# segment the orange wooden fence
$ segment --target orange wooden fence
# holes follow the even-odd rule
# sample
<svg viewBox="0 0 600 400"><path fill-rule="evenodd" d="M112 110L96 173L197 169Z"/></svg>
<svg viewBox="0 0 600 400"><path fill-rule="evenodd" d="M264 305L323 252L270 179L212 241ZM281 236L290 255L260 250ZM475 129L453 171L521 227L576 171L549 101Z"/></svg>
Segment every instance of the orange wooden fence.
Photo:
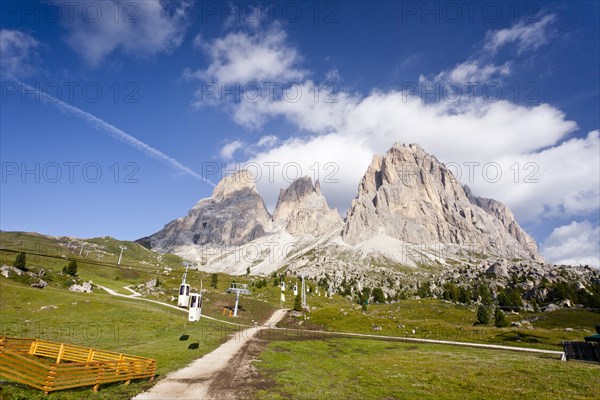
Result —
<svg viewBox="0 0 600 400"><path fill-rule="evenodd" d="M43 391L47 394L52 391L84 386L93 386L93 390L97 391L100 384L123 381L127 384L133 379L148 378L153 381L156 371L156 361L152 359L119 353L99 350L91 348L47 341L36 339L27 339L7 337L0 337L0 376L12 380L25 384Z"/></svg>

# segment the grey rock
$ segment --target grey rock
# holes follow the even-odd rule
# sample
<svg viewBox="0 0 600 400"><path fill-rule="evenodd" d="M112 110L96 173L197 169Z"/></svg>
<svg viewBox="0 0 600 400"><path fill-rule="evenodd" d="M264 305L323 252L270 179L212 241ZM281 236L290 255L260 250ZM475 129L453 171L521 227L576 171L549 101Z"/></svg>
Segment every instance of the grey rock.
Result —
<svg viewBox="0 0 600 400"><path fill-rule="evenodd" d="M342 234L344 241L353 245L370 239L381 233L404 242L422 244L449 243L463 246L472 252L519 258L537 258L537 246L526 247L523 242L533 241L518 225L507 207L498 202L481 199L481 203L488 211L480 206L472 195L468 194L449 169L434 157L426 153L419 145L413 144L407 146L396 144L383 156L375 156L359 186L358 195L352 202Z"/></svg>
<svg viewBox="0 0 600 400"><path fill-rule="evenodd" d="M180 245L202 245L207 244L230 245L238 245L245 244L264 235L271 218L266 208L263 200L256 189L255 181L250 172L244 170L235 173L222 179L214 189L211 197L201 200L189 211L188 215L168 223L163 229L149 237L137 240L143 245L162 251L168 251Z"/></svg>
<svg viewBox="0 0 600 400"><path fill-rule="evenodd" d="M48 283L41 279L38 279L38 281L33 283L30 285L31 287L43 289L44 288L48 285Z"/></svg>
<svg viewBox="0 0 600 400"><path fill-rule="evenodd" d="M341 219L337 211L328 207L327 202L320 190L320 186L318 180L314 186L310 177L304 176L296 180L290 185L288 189L281 189L277 204L273 216L273 220L276 225L281 226L289 233L295 236L303 236L308 235L317 236L329 230L332 226L339 225L341 230Z"/></svg>
<svg viewBox="0 0 600 400"><path fill-rule="evenodd" d="M10 275L14 273L18 276L21 276L24 272L14 266L4 265L0 268L0 274L5 277L10 277Z"/></svg>
<svg viewBox="0 0 600 400"><path fill-rule="evenodd" d="M543 312L548 312L555 311L561 308L557 305L553 303L550 304L543 308L542 309Z"/></svg>
<svg viewBox="0 0 600 400"><path fill-rule="evenodd" d="M70 291L84 293L91 293L92 291L92 287L90 282L85 282L81 285L75 284L70 286L69 289Z"/></svg>

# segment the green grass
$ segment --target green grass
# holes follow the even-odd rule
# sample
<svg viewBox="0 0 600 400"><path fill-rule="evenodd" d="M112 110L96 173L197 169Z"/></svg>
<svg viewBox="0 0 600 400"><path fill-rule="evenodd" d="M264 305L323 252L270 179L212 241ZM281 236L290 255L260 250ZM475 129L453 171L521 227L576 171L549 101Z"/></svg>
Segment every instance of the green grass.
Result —
<svg viewBox="0 0 600 400"><path fill-rule="evenodd" d="M308 322L312 328L330 331L363 333L431 339L489 343L505 345L533 347L560 350L562 340L582 340L596 324L600 324L600 313L582 309L563 309L547 313L537 313L507 314L507 320L511 322L533 317L541 318L530 325L534 328L529 330L526 326L518 327L497 328L492 325L473 325L476 320L475 308L433 299L421 299L419 300L406 300L393 304L381 304L369 305L368 313L364 314L358 305L349 302L345 304L338 302L332 305L323 305L322 301L308 302L322 305L308 315L309 320L303 321L304 327ZM280 325L291 328L298 328L297 319L289 318ZM381 326L383 331L373 331L373 325ZM573 332L565 332L563 328L572 328Z"/></svg>
<svg viewBox="0 0 600 400"><path fill-rule="evenodd" d="M416 345L357 339L328 339L319 341L280 341L270 342L255 364L259 372L259 378L268 389L255 390L254 397L258 399L477 399L487 398L504 399L593 399L600 392L599 367L591 364L575 362L562 362L553 357L512 352L486 350L437 345Z"/></svg>
<svg viewBox="0 0 600 400"><path fill-rule="evenodd" d="M157 360L159 376L164 376L167 372L183 367L193 360L211 351L224 341L234 328L206 320L196 323L188 323L186 313L143 301L124 299L109 295L97 290L90 294L68 292L63 289L47 287L41 291L4 278L0 278L0 335L42 338L48 340L70 343L153 358ZM90 388L55 392L46 397L39 396L39 391L11 383L3 383L0 398L5 399L32 399L36 398L59 399L75 399L91 397L99 399L128 399L133 395L149 388L152 384L146 381L135 381L127 387L121 383L102 386L97 395L93 395ZM190 338L184 341L179 338L186 333ZM188 349L191 343L197 343L197 348ZM54 306L58 308L41 309L45 306Z"/></svg>

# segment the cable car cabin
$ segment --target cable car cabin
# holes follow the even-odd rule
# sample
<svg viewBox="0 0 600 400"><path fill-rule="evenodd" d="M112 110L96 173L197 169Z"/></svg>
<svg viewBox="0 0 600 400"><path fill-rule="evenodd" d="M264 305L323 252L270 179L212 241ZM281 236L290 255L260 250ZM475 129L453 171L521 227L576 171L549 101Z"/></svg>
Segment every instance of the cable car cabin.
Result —
<svg viewBox="0 0 600 400"><path fill-rule="evenodd" d="M178 300L178 307L183 307L187 308L189 304L190 290L190 286L191 285L182 283L180 286Z"/></svg>
<svg viewBox="0 0 600 400"><path fill-rule="evenodd" d="M189 297L190 297L189 309L188 316L188 321L194 322L200 320L201 316L202 299L202 295L197 293L191 293Z"/></svg>

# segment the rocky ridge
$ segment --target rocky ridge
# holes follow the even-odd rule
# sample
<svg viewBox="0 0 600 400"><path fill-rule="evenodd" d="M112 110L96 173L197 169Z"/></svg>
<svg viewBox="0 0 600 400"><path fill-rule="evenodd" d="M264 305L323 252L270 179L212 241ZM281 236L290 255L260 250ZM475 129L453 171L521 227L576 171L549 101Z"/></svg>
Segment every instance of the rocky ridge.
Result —
<svg viewBox="0 0 600 400"><path fill-rule="evenodd" d="M328 207L327 202L320 189L320 184L317 179L314 186L310 177L305 176L297 179L286 189L281 189L275 210L273 216L273 221L275 225L280 226L292 235L297 236L311 235L316 236L320 235L326 232L336 225L341 226L342 221L337 211Z"/></svg>
<svg viewBox="0 0 600 400"><path fill-rule="evenodd" d="M535 242L517 223L510 209L500 202L474 196L468 187L462 186L448 169L433 156L426 153L420 146L395 144L385 155L376 155L359 184L357 197L353 201L345 221L341 219L336 210L329 208L318 181L313 184L309 177L298 178L286 190L282 188L272 217L268 212L249 171L240 171L221 180L210 197L199 201L185 216L171 222L158 232L137 241L160 252L173 252L198 264L203 270L242 274L249 268L253 274L266 274L284 267L330 270L339 272L341 268L374 272L379 268L395 270L410 270L417 275L420 266L433 265L447 268L464 263L472 264L475 258L483 256L499 259L521 259L542 263ZM322 260L305 262L308 254L326 254Z"/></svg>
<svg viewBox="0 0 600 400"><path fill-rule="evenodd" d="M520 228L509 209L501 203L493 200L474 197L469 190L469 196L447 167L416 144L404 145L396 144L383 156L375 156L359 186L357 197L352 203L342 235L345 242L354 245L370 239L379 234L383 234L407 243L431 244L437 243L454 244L469 247L478 252L506 257L542 259L537 253L535 241Z"/></svg>

